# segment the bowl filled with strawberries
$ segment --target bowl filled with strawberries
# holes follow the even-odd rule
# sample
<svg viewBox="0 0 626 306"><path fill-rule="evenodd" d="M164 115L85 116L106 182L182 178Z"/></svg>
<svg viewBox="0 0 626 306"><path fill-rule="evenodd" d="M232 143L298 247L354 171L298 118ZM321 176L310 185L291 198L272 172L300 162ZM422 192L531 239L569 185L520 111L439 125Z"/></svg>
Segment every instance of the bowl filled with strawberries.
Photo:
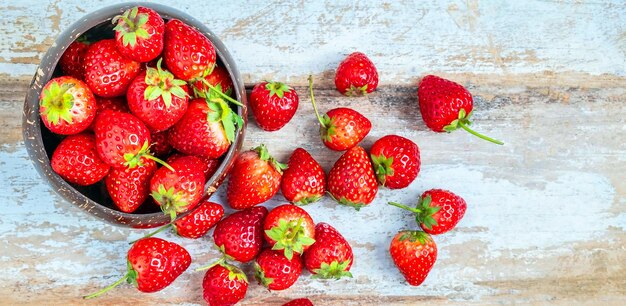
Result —
<svg viewBox="0 0 626 306"><path fill-rule="evenodd" d="M224 45L214 33L192 16L163 5L134 3L109 6L86 15L60 34L44 56L34 76L25 100L23 114L23 136L27 150L37 170L60 196L88 212L114 224L144 228L166 224L196 209L223 181L242 146L247 117L245 88L235 62Z"/></svg>

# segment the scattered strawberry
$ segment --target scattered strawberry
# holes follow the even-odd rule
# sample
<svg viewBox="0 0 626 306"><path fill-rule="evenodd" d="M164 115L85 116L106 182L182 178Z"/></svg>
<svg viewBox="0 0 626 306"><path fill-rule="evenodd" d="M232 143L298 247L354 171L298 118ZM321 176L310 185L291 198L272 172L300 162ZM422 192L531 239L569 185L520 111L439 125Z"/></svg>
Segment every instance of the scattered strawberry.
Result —
<svg viewBox="0 0 626 306"><path fill-rule="evenodd" d="M453 229L463 217L467 207L466 202L459 196L447 190L437 189L431 189L423 193L420 197L416 208L411 208L404 205L393 202L388 203L416 214L416 221L425 232L433 235L442 234Z"/></svg>
<svg viewBox="0 0 626 306"><path fill-rule="evenodd" d="M198 166L203 172L205 176L205 181L208 181L218 169L221 163L219 159L213 159L202 156L196 156L199 161L202 161ZM169 156L166 162L169 164L175 160L187 155L176 152Z"/></svg>
<svg viewBox="0 0 626 306"><path fill-rule="evenodd" d="M194 93L197 97L207 98L210 94L210 88L205 84L207 83L213 86L218 89L223 93L229 96L233 95L232 94L233 88L233 83L227 70L220 66L216 65L211 73L205 76L203 80L199 80L193 83L193 87Z"/></svg>
<svg viewBox="0 0 626 306"><path fill-rule="evenodd" d="M163 167L158 169L150 181L150 187L151 195L164 213L169 215L173 221L178 213L182 213L194 208L198 204L202 197L204 192L204 174L198 166L201 162L196 156L186 156L178 159L168 164L173 170Z"/></svg>
<svg viewBox="0 0 626 306"><path fill-rule="evenodd" d="M188 105L188 89L185 81L175 79L173 75L169 71L161 69L160 60L155 68L148 67L146 71L139 74L130 85L126 95L130 111L147 125L150 130L156 132L163 131L174 125L186 112Z"/></svg>
<svg viewBox="0 0 626 306"><path fill-rule="evenodd" d="M168 140L168 131L162 131L160 132L151 132L151 143L150 150L154 156L162 157L170 154L173 149L171 145Z"/></svg>
<svg viewBox="0 0 626 306"><path fill-rule="evenodd" d="M70 44L63 54L59 60L59 65L63 74L64 75L73 77L80 80L84 80L84 68L83 64L84 58L86 52L89 47L89 43L82 36Z"/></svg>
<svg viewBox="0 0 626 306"><path fill-rule="evenodd" d="M410 285L417 286L423 283L434 264L437 257L437 248L435 243L428 234L420 231L400 231L392 240L389 251L393 261Z"/></svg>
<svg viewBox="0 0 626 306"><path fill-rule="evenodd" d="M333 227L326 223L320 222L315 227L315 235L316 241L304 254L304 263L307 270L314 274L314 277L326 279L339 279L343 277L353 277L349 271L353 263L353 255L352 248L341 234Z"/></svg>
<svg viewBox="0 0 626 306"><path fill-rule="evenodd" d="M179 236L187 238L196 239L205 235L211 228L217 224L224 214L224 210L222 205L212 202L210 202L208 198L205 198L192 212L178 219L174 224L175 231Z"/></svg>
<svg viewBox="0 0 626 306"><path fill-rule="evenodd" d="M141 165L132 168L122 167L112 168L110 172L105 178L105 185L110 196L117 208L122 212L131 213L138 209L146 200L149 196L150 192L150 181L157 169L156 162L150 159L142 158Z"/></svg>
<svg viewBox="0 0 626 306"><path fill-rule="evenodd" d="M173 19L165 24L164 44L163 55L166 65L171 72L178 78L188 82L209 75L216 63L216 53L213 45L209 39L194 28L186 24L179 20Z"/></svg>
<svg viewBox="0 0 626 306"><path fill-rule="evenodd" d="M114 17L112 21L116 25L113 30L115 31L115 39L117 48L122 55L133 60L140 62L148 62L159 56L163 48L164 24L163 20L157 12L149 8L143 7L134 7L127 10L121 15Z"/></svg>
<svg viewBox="0 0 626 306"><path fill-rule="evenodd" d="M325 173L320 165L305 149L297 148L292 154L288 162L287 168L283 172L281 187L282 193L287 200L298 205L304 205L315 202L322 198L326 191L326 180Z"/></svg>
<svg viewBox="0 0 626 306"><path fill-rule="evenodd" d="M328 176L328 193L340 204L350 206L358 210L362 207L370 204L376 196L378 189L378 185L376 179L369 157L364 149L360 146L356 146L345 152L335 163L331 169Z"/></svg>
<svg viewBox="0 0 626 306"><path fill-rule="evenodd" d="M502 145L502 142L480 134L469 128L471 123L470 119L473 108L473 99L471 93L461 85L457 83L432 75L427 75L421 81L418 88L419 107L423 120L430 129L436 132L452 132L460 127L472 134L482 139L498 144Z"/></svg>
<svg viewBox="0 0 626 306"><path fill-rule="evenodd" d="M263 232L262 234L263 221L268 213L267 209L262 206L257 206L233 213L220 221L217 225L213 233L214 242L219 249L226 255L240 262L248 262L255 258L260 253L263 242Z"/></svg>
<svg viewBox="0 0 626 306"><path fill-rule="evenodd" d="M97 155L95 136L90 133L79 133L81 134L70 135L63 139L54 151L51 160L52 169L64 179L73 184L84 186L91 185L99 181L106 176L110 169L110 166L102 161Z"/></svg>
<svg viewBox="0 0 626 306"><path fill-rule="evenodd" d="M149 293L161 290L168 286L190 266L191 262L191 256L182 246L159 238L150 237L141 239L135 242L128 252L127 259L127 263L128 269L126 275L112 285L96 293L84 297L85 299L94 298L110 290L120 284L126 281L136 286L139 291Z"/></svg>
<svg viewBox="0 0 626 306"><path fill-rule="evenodd" d="M384 186L391 189L399 189L407 187L410 183L414 181L418 174L420 169L420 154L418 146L412 141L406 138L395 135L387 135L377 140L373 145L370 151L370 154L377 178L379 183Z"/></svg>
<svg viewBox="0 0 626 306"><path fill-rule="evenodd" d="M371 121L358 112L349 108L336 108L329 111L323 116L319 116L313 93L313 81L312 76L309 76L309 86L312 103L317 117L320 124L320 135L323 142L329 149L340 151L346 150L355 146L368 134L371 129Z"/></svg>
<svg viewBox="0 0 626 306"><path fill-rule="evenodd" d="M341 93L347 96L358 96L373 92L377 88L378 82L378 73L376 68L372 62L364 53L358 52L354 52L346 57L339 65L336 72L335 83L337 90Z"/></svg>
<svg viewBox="0 0 626 306"><path fill-rule="evenodd" d="M106 97L115 97L124 95L128 87L132 81L140 72L141 64L125 57L116 49L116 43L114 39L106 39L91 44L84 57L85 82L95 95Z"/></svg>
<svg viewBox="0 0 626 306"><path fill-rule="evenodd" d="M245 297L248 287L248 280L244 273L238 268L224 262L219 262L208 269L202 282L203 292L203 297L209 306L218 306L235 305Z"/></svg>
<svg viewBox="0 0 626 306"><path fill-rule="evenodd" d="M279 82L262 82L255 85L250 95L250 108L259 127L266 131L275 131L280 129L286 125L293 117L298 107L299 99L296 91L286 84Z"/></svg>
<svg viewBox="0 0 626 306"><path fill-rule="evenodd" d="M270 211L265 219L263 228L266 240L273 250L283 250L287 259L291 260L294 254L303 254L315 241L315 224L309 214L303 209L297 206L290 204L285 204L277 207Z"/></svg>
<svg viewBox="0 0 626 306"><path fill-rule="evenodd" d="M283 253L284 252L268 249L264 249L258 256L254 265L255 271L255 277L259 283L270 290L284 290L289 288L297 281L302 271L302 259L298 254L294 254L292 258L288 259Z"/></svg>
<svg viewBox="0 0 626 306"><path fill-rule="evenodd" d="M93 131L95 130L95 123L97 120L99 115L106 110L109 110L121 112L130 113L125 97L117 97L107 98L96 96L95 97L97 107L95 117L91 124L87 129Z"/></svg>
<svg viewBox="0 0 626 306"><path fill-rule="evenodd" d="M282 305L283 306L314 306L310 299L306 298L298 298L300 299L295 299L288 302Z"/></svg>
<svg viewBox="0 0 626 306"><path fill-rule="evenodd" d="M63 76L57 78L51 79L43 88L40 95L39 106L39 110L42 121L49 130L54 133L64 135L76 134L87 129L95 117L97 107L94 95L84 82L72 77Z"/></svg>
<svg viewBox="0 0 626 306"><path fill-rule="evenodd" d="M228 202L232 208L240 210L265 202L275 195L279 190L282 173L282 171L286 166L275 160L269 153L264 144L252 150L247 151L239 155L235 161L231 171L227 189L227 198Z"/></svg>

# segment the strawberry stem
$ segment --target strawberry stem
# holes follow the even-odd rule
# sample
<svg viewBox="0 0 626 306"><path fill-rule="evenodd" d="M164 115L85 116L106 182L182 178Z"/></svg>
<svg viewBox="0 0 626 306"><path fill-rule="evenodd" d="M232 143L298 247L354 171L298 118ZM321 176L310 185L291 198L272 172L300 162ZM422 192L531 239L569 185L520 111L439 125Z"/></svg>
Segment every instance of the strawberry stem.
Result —
<svg viewBox="0 0 626 306"><path fill-rule="evenodd" d="M313 79L312 75L309 75L308 79L309 83L309 88L311 100L316 116L322 127L327 128L327 127L319 113L316 105L314 96L313 91Z"/></svg>
<svg viewBox="0 0 626 306"><path fill-rule="evenodd" d="M225 94L220 90L215 87L209 83L206 79L202 78L201 80L209 89L213 91L219 95L223 98L232 103L239 106L243 107L244 105L238 101L232 98Z"/></svg>
<svg viewBox="0 0 626 306"><path fill-rule="evenodd" d="M83 299L89 299L97 297L116 287L128 279L130 275L130 273L126 273L126 275L125 275L114 283L99 291L95 293L89 295L83 296Z"/></svg>
<svg viewBox="0 0 626 306"><path fill-rule="evenodd" d="M143 157L145 157L149 159L153 160L158 163L162 165L173 172L175 172L175 169L168 164L164 161L156 157L149 154L144 154Z"/></svg>
<svg viewBox="0 0 626 306"><path fill-rule="evenodd" d="M482 139L499 145L503 145L504 143L500 141L481 134L475 131L470 128L461 120L459 120L458 125L465 130L473 135L474 135Z"/></svg>
<svg viewBox="0 0 626 306"><path fill-rule="evenodd" d="M293 229L291 233L290 232L290 237L287 239L291 240L295 239L296 236L300 230L302 226L301 226L303 219L304 218L299 218L296 225Z"/></svg>
<svg viewBox="0 0 626 306"><path fill-rule="evenodd" d="M394 202L388 202L389 205L395 206L405 210L410 211L414 213L418 214L422 212L420 209L414 208L409 207L402 204L401 204Z"/></svg>
<svg viewBox="0 0 626 306"><path fill-rule="evenodd" d="M169 224L164 225L155 231L146 235L143 237L136 240L134 240L131 242L129 242L129 244L133 244L139 240L146 238L151 237L173 226L173 222L167 223Z"/></svg>

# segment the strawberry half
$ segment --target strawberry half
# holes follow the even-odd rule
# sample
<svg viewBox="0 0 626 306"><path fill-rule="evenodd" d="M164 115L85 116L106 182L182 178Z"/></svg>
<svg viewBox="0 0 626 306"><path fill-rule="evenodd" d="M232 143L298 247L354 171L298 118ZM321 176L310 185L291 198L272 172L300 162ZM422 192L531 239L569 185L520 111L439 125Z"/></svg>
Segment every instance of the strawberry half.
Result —
<svg viewBox="0 0 626 306"><path fill-rule="evenodd" d="M362 52L354 52L346 57L339 65L336 72L335 83L337 90L341 93L347 96L358 96L365 95L372 92L377 88L378 82L378 72L372 61Z"/></svg>
<svg viewBox="0 0 626 306"><path fill-rule="evenodd" d="M265 249L257 257L254 265L255 273L255 277L259 283L269 290L284 290L290 288L297 280L301 274L303 265L301 257L296 253L290 260L282 252L269 249Z"/></svg>
<svg viewBox="0 0 626 306"><path fill-rule="evenodd" d="M78 79L71 77L63 76L57 78L51 79L43 88L40 95L39 106L39 110L42 121L49 130L54 133L64 135L76 134L86 130L95 118L97 108L95 98L91 91L86 84Z"/></svg>
<svg viewBox="0 0 626 306"><path fill-rule="evenodd" d="M408 283L413 286L418 286L423 283L434 264L437 257L437 248L435 243L431 237L426 233L419 231L402 231L395 235L391 242L389 250L393 261Z"/></svg>
<svg viewBox="0 0 626 306"><path fill-rule="evenodd" d="M112 97L123 96L131 82L140 72L141 67L140 63L125 57L117 50L115 39L105 39L91 44L85 55L84 59L85 81L94 94L103 97Z"/></svg>
<svg viewBox="0 0 626 306"><path fill-rule="evenodd" d="M335 163L331 169L328 176L328 193L340 204L353 207L357 210L370 204L374 199L378 190L378 185L376 179L369 157L364 149L360 146L356 146L345 152Z"/></svg>
<svg viewBox="0 0 626 306"><path fill-rule="evenodd" d="M285 204L277 207L270 211L265 219L263 228L266 240L273 250L284 250L285 257L290 260L296 254L303 254L315 241L315 224L309 214L303 209L297 206L290 204Z"/></svg>
<svg viewBox="0 0 626 306"><path fill-rule="evenodd" d="M331 279L339 279L343 277L353 277L349 271L353 263L353 255L352 248L343 236L333 227L326 223L320 222L315 227L315 233L316 241L304 254L304 262L305 266L316 278Z"/></svg>
<svg viewBox="0 0 626 306"><path fill-rule="evenodd" d="M117 24L114 28L115 34L116 46L120 53L126 57L139 62L148 62L158 57L163 49L164 25L164 21L157 12L149 8L143 7L134 7L127 10L122 14L117 16L112 19L113 24Z"/></svg>
<svg viewBox="0 0 626 306"><path fill-rule="evenodd" d="M179 79L189 82L203 77L210 74L216 62L216 53L213 45L209 39L197 30L181 21L176 19L172 19L165 24L164 44L163 55L167 68Z"/></svg>
<svg viewBox="0 0 626 306"><path fill-rule="evenodd" d="M161 209L165 214L170 215L172 221L175 220L178 213L182 213L194 208L200 201L204 192L204 175L203 170L197 166L202 163L196 156L184 156L168 164L172 169L164 167L158 169L150 181L150 187L151 195L157 204L161 206Z"/></svg>
<svg viewBox="0 0 626 306"><path fill-rule="evenodd" d="M355 110L348 108L336 108L329 111L323 116L319 116L313 93L313 78L309 75L309 87L311 99L316 116L320 124L320 135L323 142L329 149L339 151L347 150L355 146L368 134L371 129L371 122L364 116Z"/></svg>
<svg viewBox="0 0 626 306"><path fill-rule="evenodd" d="M471 93L460 84L432 75L427 75L421 81L418 88L419 107L423 120L430 129L436 132L451 132L459 128L459 127L480 138L497 144L502 145L501 141L480 134L469 128L473 107L473 99Z"/></svg>
<svg viewBox="0 0 626 306"><path fill-rule="evenodd" d="M233 213L220 221L217 225L213 233L215 245L227 256L241 262L247 262L253 260L261 250L263 242L263 221L268 213L268 209L262 206L257 206Z"/></svg>
<svg viewBox="0 0 626 306"><path fill-rule="evenodd" d="M322 198L326 190L326 179L324 170L316 160L303 148L297 148L292 154L289 159L287 167L283 172L281 184L281 189L282 193L287 200L297 205L304 205L315 202Z"/></svg>
<svg viewBox="0 0 626 306"><path fill-rule="evenodd" d="M378 182L385 187L392 189L399 189L404 188L414 181L418 174L420 169L420 154L418 146L412 141L406 138L395 135L387 135L377 140L373 145L370 151L370 154Z"/></svg>
<svg viewBox="0 0 626 306"><path fill-rule="evenodd" d="M286 84L279 82L269 82L265 81L255 85L250 95L250 107L254 117L259 127L266 131L275 131L280 129L286 125L293 117L297 110L299 102L299 98L296 91Z"/></svg>
<svg viewBox="0 0 626 306"><path fill-rule="evenodd" d="M249 285L246 275L238 268L222 261L220 261L216 264L211 266L206 272L202 283L204 300L211 306L216 305L235 305L245 297Z"/></svg>
<svg viewBox="0 0 626 306"><path fill-rule="evenodd" d="M70 183L85 186L94 184L106 176L110 169L110 166L101 160L97 155L95 136L90 133L82 133L68 136L62 140L54 151L50 162L52 169L64 179Z"/></svg>
<svg viewBox="0 0 626 306"><path fill-rule="evenodd" d="M67 76L70 76L80 80L84 80L84 68L83 63L86 52L89 47L89 43L85 39L83 35L76 40L70 44L63 54L59 60L59 65L63 74Z"/></svg>
<svg viewBox="0 0 626 306"><path fill-rule="evenodd" d="M149 196L150 192L150 181L157 169L156 162L147 158L143 158L141 165L131 168L124 167L112 168L110 172L105 178L105 185L108 192L116 207L122 212L131 213L138 209L146 200Z"/></svg>
<svg viewBox="0 0 626 306"><path fill-rule="evenodd" d="M428 233L433 235L445 233L453 229L464 216L467 206L466 202L462 198L448 190L438 189L432 189L424 192L420 197L416 208L411 208L407 206L393 202L389 202L389 204L409 211L416 215L416 221L423 230Z"/></svg>

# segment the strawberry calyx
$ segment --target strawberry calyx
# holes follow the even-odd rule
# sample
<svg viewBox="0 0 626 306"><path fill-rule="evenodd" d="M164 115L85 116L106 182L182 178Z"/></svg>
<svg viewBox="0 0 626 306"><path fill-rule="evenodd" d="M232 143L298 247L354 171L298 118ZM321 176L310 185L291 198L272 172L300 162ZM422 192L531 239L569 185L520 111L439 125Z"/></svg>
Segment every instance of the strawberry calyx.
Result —
<svg viewBox="0 0 626 306"><path fill-rule="evenodd" d="M235 137L236 126L243 127L243 119L238 114L234 112L226 102L220 97L210 96L207 100L206 98L207 106L213 111L207 113L207 120L210 122L221 122L222 125L227 138L230 144L234 141Z"/></svg>
<svg viewBox="0 0 626 306"><path fill-rule="evenodd" d="M367 91L368 85L366 84L363 86L359 87L352 85L350 85L350 88L346 90L346 91L345 95L349 97L365 96L367 95Z"/></svg>
<svg viewBox="0 0 626 306"><path fill-rule="evenodd" d="M130 261L127 261L127 271L125 275L114 283L106 287L99 291L89 295L83 296L83 299L89 299L97 297L107 292L121 284L126 281L127 283L131 284L136 287L138 286L137 281L138 275L138 271L134 270Z"/></svg>
<svg viewBox="0 0 626 306"><path fill-rule="evenodd" d="M55 125L58 124L61 119L70 124L73 122L72 115L70 111L73 105L74 96L68 92L75 85L70 83L64 83L60 85L56 81L51 83L47 89L44 89L43 96L40 103L44 108L42 115L45 116L48 121Z"/></svg>
<svg viewBox="0 0 626 306"><path fill-rule="evenodd" d="M226 100L231 103L235 104L235 105L243 107L244 105L238 101L232 98L221 90L221 86L220 85L219 89L211 84L210 84L203 76L198 79L195 79L190 82L192 84L198 80L202 82L209 90L210 91L208 95L205 92L204 95L206 97L211 97L212 95L216 95ZM211 70L213 69L212 67Z"/></svg>
<svg viewBox="0 0 626 306"><path fill-rule="evenodd" d="M394 170L391 166L393 162L393 157L387 157L382 154L377 156L377 155L372 154L371 157L374 168L378 181L385 187L386 177L389 176L394 176Z"/></svg>
<svg viewBox="0 0 626 306"><path fill-rule="evenodd" d="M478 137L482 139L499 145L503 145L503 142L481 134L473 130L468 126L472 123L470 120L472 113L471 111L468 115L465 110L466 109L461 108L458 114L458 118L454 120L443 128L447 133L452 132L460 127L473 135Z"/></svg>
<svg viewBox="0 0 626 306"><path fill-rule="evenodd" d="M275 241L276 241L271 250L284 250L284 254L287 259L292 260L294 252L301 254L304 252L304 247L311 245L316 241L314 239L306 235L302 226L303 217L297 220L287 221L280 218L278 226L275 226L270 229L265 231L268 237Z"/></svg>
<svg viewBox="0 0 626 306"><path fill-rule="evenodd" d="M264 144L262 144L252 150L256 151L258 153L260 160L269 162L273 167L275 170L281 174L284 169L287 169L287 165L279 162L269 154L269 152Z"/></svg>
<svg viewBox="0 0 626 306"><path fill-rule="evenodd" d="M123 165L130 169L134 168L138 166L143 166L142 158L146 158L151 159L167 168L172 171L175 171L171 166L164 161L150 154L149 149L150 145L148 141L145 141L140 150L136 154L130 153L125 153L123 156L126 162Z"/></svg>
<svg viewBox="0 0 626 306"><path fill-rule="evenodd" d="M413 212L416 216L416 222L427 229L431 231L433 225L437 227L438 223L433 217L434 214L438 212L441 208L440 206L431 206L432 199L430 195L425 196L427 197L420 197L415 209L398 203L392 202L388 202L388 204L395 206L408 211Z"/></svg>
<svg viewBox="0 0 626 306"><path fill-rule="evenodd" d="M311 276L314 278L329 279L335 279L337 280L343 277L348 277L353 278L352 274L348 271L348 267L352 261L349 259L340 263L336 260L329 264L325 262L321 263L320 269L314 269L315 274Z"/></svg>
<svg viewBox="0 0 626 306"><path fill-rule="evenodd" d="M176 220L177 213L181 213L186 211L186 207L188 203L182 199L184 193L181 191L176 192L175 187L170 187L169 189L165 189L164 185L160 184L157 189L157 191L153 191L151 195L154 199L160 205L161 209L165 214L170 215L172 221Z"/></svg>
<svg viewBox="0 0 626 306"><path fill-rule="evenodd" d="M118 24L113 29L114 31L119 32L122 36L122 41L124 46L128 46L135 47L138 38L147 39L151 37L144 27L149 19L148 14L142 13L138 13L138 7L134 7L127 10L121 15L115 16L112 20L112 24Z"/></svg>
<svg viewBox="0 0 626 306"><path fill-rule="evenodd" d="M310 195L312 196L307 196L303 197L297 201L293 202L293 204L300 206L304 206L315 202L321 199L322 197L322 195Z"/></svg>
<svg viewBox="0 0 626 306"><path fill-rule="evenodd" d="M269 93L269 97L271 97L275 95L279 97L281 100L284 96L284 93L291 90L291 87L281 82L277 82L267 81L266 88L266 89L271 92Z"/></svg>
<svg viewBox="0 0 626 306"><path fill-rule="evenodd" d="M197 268L195 271L200 271L207 270L215 266L219 265L225 268L229 271L229 280L242 280L248 283L248 279L241 269L225 261L230 258L227 256L222 256L219 260L209 265Z"/></svg>
<svg viewBox="0 0 626 306"><path fill-rule="evenodd" d="M260 265L256 262L254 263L255 277L260 284L267 288L268 286L274 282L274 279L266 276L264 271Z"/></svg>
<svg viewBox="0 0 626 306"><path fill-rule="evenodd" d="M321 117L317 108L314 96L313 89L313 78L310 74L308 78L309 84L309 89L311 101L317 118L320 124L320 136L323 141L327 142L331 142L331 136L336 135L336 126L333 119L328 116L328 114L325 114Z"/></svg>
<svg viewBox="0 0 626 306"><path fill-rule="evenodd" d="M360 209L366 206L367 206L367 204L360 202L354 202L350 200L345 197L342 197L338 199L329 192L328 191L329 196L335 201L339 204L354 208L355 210L360 211Z"/></svg>
<svg viewBox="0 0 626 306"><path fill-rule="evenodd" d="M428 234L422 231L414 231L404 230L406 231L401 231L402 235L399 237L399 241L405 241L407 240L413 243L418 242L422 245L425 245L433 242L432 237Z"/></svg>
<svg viewBox="0 0 626 306"><path fill-rule="evenodd" d="M150 101L161 97L167 108L171 107L172 99L172 95L173 95L183 100L188 95L181 86L186 85L186 82L182 80L176 79L172 73L161 68L162 57L157 61L157 68L147 67L146 75L144 80L147 86L144 92L144 99Z"/></svg>

